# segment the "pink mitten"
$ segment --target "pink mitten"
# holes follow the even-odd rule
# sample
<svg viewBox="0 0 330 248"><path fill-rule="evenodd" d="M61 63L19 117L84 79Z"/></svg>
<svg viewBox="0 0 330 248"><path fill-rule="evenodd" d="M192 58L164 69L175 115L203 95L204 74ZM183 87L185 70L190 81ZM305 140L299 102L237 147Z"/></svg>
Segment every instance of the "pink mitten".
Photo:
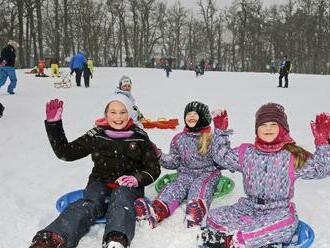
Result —
<svg viewBox="0 0 330 248"><path fill-rule="evenodd" d="M115 181L115 182L119 184L120 186L133 187L138 187L138 183L137 179L133 176L130 176L124 175L120 177Z"/></svg>
<svg viewBox="0 0 330 248"><path fill-rule="evenodd" d="M63 108L63 101L56 99L54 100L50 100L46 105L46 120L49 122L55 122L61 120L62 116Z"/></svg>
<svg viewBox="0 0 330 248"><path fill-rule="evenodd" d="M322 113L317 115L315 121L311 121L311 128L313 135L315 139L315 145L328 144L329 144L330 132L330 114L326 113Z"/></svg>
<svg viewBox="0 0 330 248"><path fill-rule="evenodd" d="M214 127L222 130L226 130L228 127L228 117L227 112L225 109L224 111L217 115L213 118L214 126Z"/></svg>

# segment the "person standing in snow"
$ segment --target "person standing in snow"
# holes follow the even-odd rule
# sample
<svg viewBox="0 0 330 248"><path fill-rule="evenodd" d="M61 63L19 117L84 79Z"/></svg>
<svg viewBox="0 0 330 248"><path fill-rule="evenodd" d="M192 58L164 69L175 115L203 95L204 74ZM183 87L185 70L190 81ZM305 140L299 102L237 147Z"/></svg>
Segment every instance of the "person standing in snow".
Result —
<svg viewBox="0 0 330 248"><path fill-rule="evenodd" d="M0 105L0 119L3 115L3 113L5 108L2 104L1 102Z"/></svg>
<svg viewBox="0 0 330 248"><path fill-rule="evenodd" d="M93 77L92 71L90 67L89 68L88 63L85 63L83 69L83 74L85 87L88 88L90 85L90 79L94 78Z"/></svg>
<svg viewBox="0 0 330 248"><path fill-rule="evenodd" d="M76 84L79 88L81 85L81 78L84 66L87 62L85 56L82 52L79 52L71 58L70 63L70 67L71 71L70 75L72 75L75 71L76 77L75 75L76 83Z"/></svg>
<svg viewBox="0 0 330 248"><path fill-rule="evenodd" d="M136 220L134 205L135 198L144 197L144 188L155 181L160 174L160 166L153 147L146 133L135 125L130 117L133 111L131 103L126 97L117 94L110 97L104 112L104 119L94 128L72 142L68 142L64 132L62 122L63 102L57 99L49 101L46 106L46 116L45 125L50 143L57 157L65 161L74 161L91 155L94 165L84 192L84 197L72 203L49 225L34 236L30 248L41 248L76 247L81 239L95 222L97 218L105 216L106 221L102 248L127 248L134 237Z"/></svg>
<svg viewBox="0 0 330 248"><path fill-rule="evenodd" d="M168 62L167 61L164 67L164 69L166 73L166 77L168 78L170 74L170 72L172 72L171 66L170 66Z"/></svg>
<svg viewBox="0 0 330 248"><path fill-rule="evenodd" d="M231 171L238 171L242 173L244 190L247 196L241 198L234 205L221 207L210 210L206 222L206 227L202 228L200 239L203 247L222 247L226 248L239 247L273 247L272 245L290 242L299 222L296 210L295 204L291 201L294 195L294 184L296 179L320 179L330 176L330 147L329 143L330 127L330 115L325 113L317 114L315 122L311 121L311 127L315 140L316 150L313 155L296 144L290 136L290 131L284 107L275 103L267 103L259 108L255 116L255 126L256 138L254 144L243 144L233 149L230 146L229 136L233 131L228 129L228 117L226 111L214 117L215 133L212 145L212 152L215 161Z"/></svg>
<svg viewBox="0 0 330 248"><path fill-rule="evenodd" d="M200 225L211 203L213 194L216 188L221 171L218 165L213 161L210 146L211 146L212 134L210 124L212 120L208 106L200 102L194 101L186 105L184 112L185 127L183 131L174 136L171 142L169 154L165 154L158 150L158 155L160 159L160 164L163 168L177 170L178 177L172 182L166 185L152 203L141 197L135 201L135 208L138 221L147 220L152 228L156 227L163 220L173 214L176 208L185 200L187 200L186 213L187 227L191 227Z"/></svg>
<svg viewBox="0 0 330 248"><path fill-rule="evenodd" d="M10 81L10 83L7 88L7 92L11 95L15 94L14 89L16 88L17 82L16 71L15 67L16 55L16 50L19 46L17 42L10 40L7 45L3 48L1 52L0 63L0 88L4 85L8 77L9 77Z"/></svg>
<svg viewBox="0 0 330 248"><path fill-rule="evenodd" d="M285 82L284 88L288 88L288 82L289 84L288 76L291 69L291 62L288 60L286 54L283 58L282 62L280 64L279 79L279 83L278 87L282 87L282 79L284 76Z"/></svg>

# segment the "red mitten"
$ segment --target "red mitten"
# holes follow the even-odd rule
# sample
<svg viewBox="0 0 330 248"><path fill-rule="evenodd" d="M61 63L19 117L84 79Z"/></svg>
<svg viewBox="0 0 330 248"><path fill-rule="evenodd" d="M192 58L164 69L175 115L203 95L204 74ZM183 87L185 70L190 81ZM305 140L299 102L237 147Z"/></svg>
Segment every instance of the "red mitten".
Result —
<svg viewBox="0 0 330 248"><path fill-rule="evenodd" d="M313 135L315 139L315 145L328 144L329 144L330 130L330 114L326 113L322 113L317 115L315 121L311 121L311 128Z"/></svg>
<svg viewBox="0 0 330 248"><path fill-rule="evenodd" d="M228 127L228 118L227 111L225 110L220 113L221 114L216 115L213 119L214 125L214 127L222 130L226 130Z"/></svg>
<svg viewBox="0 0 330 248"><path fill-rule="evenodd" d="M61 120L62 116L63 108L63 101L56 99L54 100L50 100L46 105L46 120L49 122L55 122Z"/></svg>

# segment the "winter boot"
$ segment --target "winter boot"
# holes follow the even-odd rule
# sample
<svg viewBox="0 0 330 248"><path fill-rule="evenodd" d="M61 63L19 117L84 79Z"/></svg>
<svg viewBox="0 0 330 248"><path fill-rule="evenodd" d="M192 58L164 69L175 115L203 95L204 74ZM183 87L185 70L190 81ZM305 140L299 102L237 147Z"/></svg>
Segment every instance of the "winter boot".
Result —
<svg viewBox="0 0 330 248"><path fill-rule="evenodd" d="M206 210L202 201L203 200L197 199L199 200L193 200L188 203L186 209L186 214L187 226L188 228L200 225L206 213Z"/></svg>
<svg viewBox="0 0 330 248"><path fill-rule="evenodd" d="M232 243L232 235L227 235L223 233L214 231L211 230L206 227L201 228L202 232L197 236L198 247L201 248L230 248Z"/></svg>
<svg viewBox="0 0 330 248"><path fill-rule="evenodd" d="M108 234L103 243L102 248L126 248L129 246L127 238L123 233L115 231L113 231Z"/></svg>
<svg viewBox="0 0 330 248"><path fill-rule="evenodd" d="M144 220L148 220L149 224L152 228L155 228L158 224L160 222L164 219L169 216L169 211L167 205L163 202L159 200L155 200L152 204L147 199L143 198L139 198L135 201L134 205L136 213L136 217L138 221Z"/></svg>
<svg viewBox="0 0 330 248"><path fill-rule="evenodd" d="M64 240L56 233L48 231L40 231L42 232L38 232L33 239L32 242L31 246L28 248L65 248Z"/></svg>

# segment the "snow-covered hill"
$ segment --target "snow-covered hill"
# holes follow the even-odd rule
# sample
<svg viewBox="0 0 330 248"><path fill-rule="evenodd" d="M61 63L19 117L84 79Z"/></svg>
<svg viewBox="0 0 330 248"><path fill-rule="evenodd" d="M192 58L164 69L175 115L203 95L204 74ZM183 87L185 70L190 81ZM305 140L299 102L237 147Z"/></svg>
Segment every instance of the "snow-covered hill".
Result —
<svg viewBox="0 0 330 248"><path fill-rule="evenodd" d="M176 130L148 130L149 136L164 152L168 151L170 141L174 135L183 129L182 117L185 104L192 100L199 100L209 104L211 109L226 108L229 114L230 126L235 132L232 138L233 146L245 142L254 142L254 113L261 104L271 101L281 103L286 107L292 136L297 143L314 152L314 145L309 123L319 111L330 112L329 94L330 90L330 76L291 74L289 89L277 88L277 75L265 73L246 73L208 72L202 77L196 78L193 71L175 71L166 79L164 71L155 69L127 68L97 68L90 88L79 88L57 89L53 87L54 78L36 78L32 75L24 74L22 69L17 71L18 83L15 95L6 95L6 85L0 89L0 100L6 107L4 116L0 120L0 209L1 213L0 248L23 248L28 246L34 234L53 220L58 214L55 208L55 201L62 194L85 186L92 166L90 157L69 163L56 158L48 142L43 122L45 115L45 102L53 98L60 98L64 100L64 109L63 118L65 131L69 140L73 140L92 127L95 119L101 116L109 96L114 90L120 77L124 74L130 76L133 81L133 93L139 107L146 117L154 119L176 117L180 119L180 127ZM295 200L300 218L311 225L317 236L313 247L321 247L325 248L330 246L329 216L330 202L330 178L317 181L300 181L296 183ZM158 228L151 230L146 226L137 226L136 235L131 245L132 248L194 248L197 229L185 229L183 206L172 217L162 223ZM234 203L243 193L241 175L224 172L228 176L233 178L236 184L234 191L230 196L214 201L212 207ZM79 243L79 248L101 247L103 225L96 225ZM156 196L152 185L147 188L147 196Z"/></svg>

